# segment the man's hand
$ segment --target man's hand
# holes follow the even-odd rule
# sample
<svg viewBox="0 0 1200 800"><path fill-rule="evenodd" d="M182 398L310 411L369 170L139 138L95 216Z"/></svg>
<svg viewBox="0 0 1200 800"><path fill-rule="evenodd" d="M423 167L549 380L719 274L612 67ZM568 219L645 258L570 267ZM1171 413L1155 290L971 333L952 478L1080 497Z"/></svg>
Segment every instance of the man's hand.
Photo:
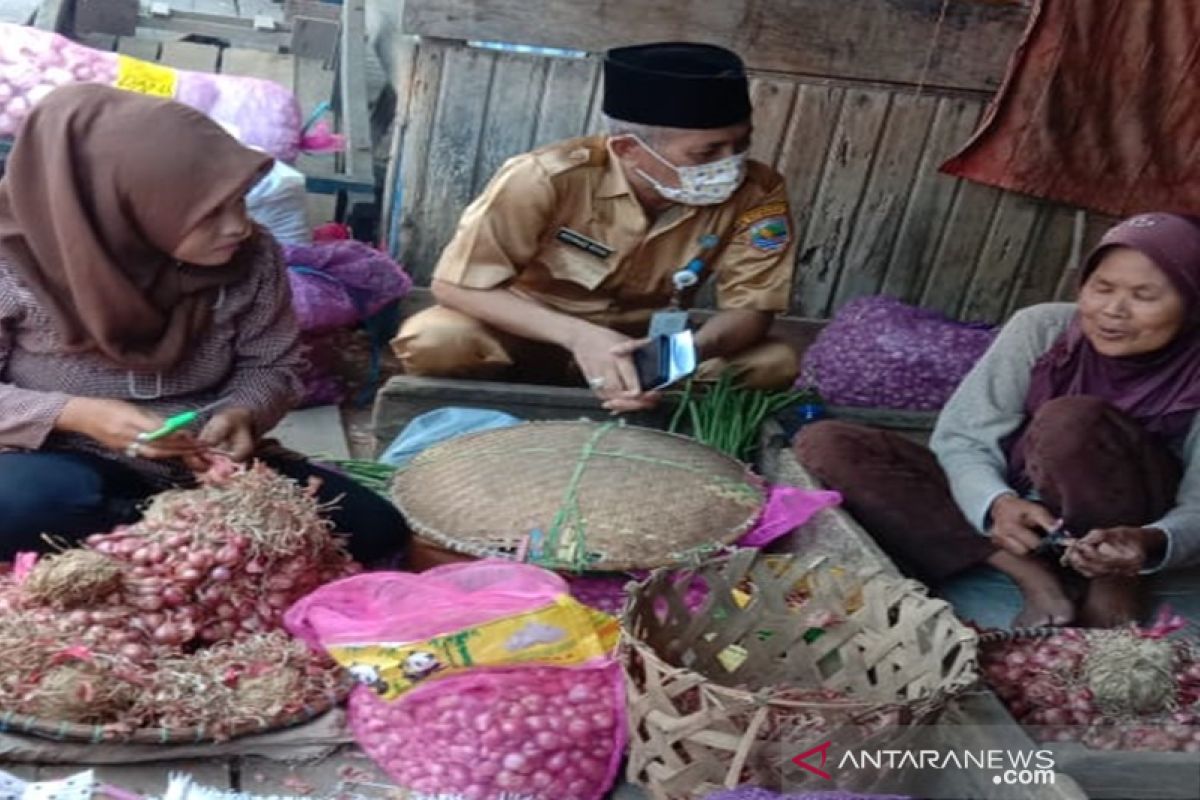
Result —
<svg viewBox="0 0 1200 800"><path fill-rule="evenodd" d="M137 457L157 460L190 457L199 451L200 445L192 434L181 431L152 442L138 444L137 436L159 429L166 422L162 418L126 401L109 398L73 397L67 402L55 423L56 430L87 436L105 447L117 452L132 454L132 448L135 444Z"/></svg>
<svg viewBox="0 0 1200 800"><path fill-rule="evenodd" d="M990 532L994 543L999 547L1017 556L1025 556L1037 548L1046 532L1053 528L1058 522L1043 505L1022 499L1013 494L1007 494L999 497L991 504L990 515L992 523Z"/></svg>
<svg viewBox="0 0 1200 800"><path fill-rule="evenodd" d="M643 407L637 404L642 393L632 355L635 350L644 343L607 328L587 323L579 329L570 346L570 350L585 379L594 392L603 402L605 407L615 411L634 410L625 406Z"/></svg>
<svg viewBox="0 0 1200 800"><path fill-rule="evenodd" d="M641 391L639 383L639 390L635 395L618 397L604 402L603 407L615 413L631 412L650 409L656 407L661 400L661 394L656 391ZM613 348L612 352L615 357L628 359L630 364L633 364L633 353L638 349L648 343L649 339L637 339L628 341ZM636 366L634 372L636 380Z"/></svg>
<svg viewBox="0 0 1200 800"><path fill-rule="evenodd" d="M1066 559L1067 563L1085 577L1092 578L1136 575L1145 567L1151 553L1160 553L1166 542L1165 534L1157 528L1123 527L1096 529L1070 544Z"/></svg>
<svg viewBox="0 0 1200 800"><path fill-rule="evenodd" d="M236 462L244 462L253 455L256 444L252 414L249 410L242 408L232 408L221 411L213 416L201 432L199 439L201 444L210 449L220 450Z"/></svg>

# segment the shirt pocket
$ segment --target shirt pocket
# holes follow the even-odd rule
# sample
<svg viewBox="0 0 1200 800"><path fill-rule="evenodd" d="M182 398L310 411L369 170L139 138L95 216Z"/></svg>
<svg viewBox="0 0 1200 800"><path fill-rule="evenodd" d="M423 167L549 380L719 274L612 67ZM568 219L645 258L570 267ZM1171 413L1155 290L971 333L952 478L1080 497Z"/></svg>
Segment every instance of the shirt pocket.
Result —
<svg viewBox="0 0 1200 800"><path fill-rule="evenodd" d="M549 274L557 280L574 284L589 290L593 290L600 286L616 267L616 253L604 259L570 246L555 241L548 244L538 256Z"/></svg>

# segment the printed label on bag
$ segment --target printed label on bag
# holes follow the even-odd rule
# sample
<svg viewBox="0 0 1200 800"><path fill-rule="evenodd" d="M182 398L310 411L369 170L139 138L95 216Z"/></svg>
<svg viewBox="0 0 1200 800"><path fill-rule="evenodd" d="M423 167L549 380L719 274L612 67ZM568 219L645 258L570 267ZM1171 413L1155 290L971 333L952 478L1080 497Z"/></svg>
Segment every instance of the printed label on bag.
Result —
<svg viewBox="0 0 1200 800"><path fill-rule="evenodd" d="M481 666L494 667L531 663L564 666L582 664L610 653L616 644L620 626L613 617L583 605L569 597L561 597L550 605L418 642L343 644L325 645L329 654L359 682L371 687L384 699L393 699L424 680L458 673Z"/></svg>
<svg viewBox="0 0 1200 800"><path fill-rule="evenodd" d="M158 97L175 98L178 74L174 69L122 55L118 55L118 68L115 86L120 89Z"/></svg>

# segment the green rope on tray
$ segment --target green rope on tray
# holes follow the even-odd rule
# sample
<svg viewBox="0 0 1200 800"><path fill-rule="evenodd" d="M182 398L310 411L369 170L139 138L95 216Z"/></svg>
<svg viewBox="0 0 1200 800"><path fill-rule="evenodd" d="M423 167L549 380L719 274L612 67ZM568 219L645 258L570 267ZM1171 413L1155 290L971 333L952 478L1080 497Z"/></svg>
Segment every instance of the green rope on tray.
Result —
<svg viewBox="0 0 1200 800"><path fill-rule="evenodd" d="M601 438L610 430L616 426L617 422L609 422L600 426L584 444L572 475L565 490L563 501L550 526L546 537L547 551L560 563L564 563L578 571L584 571L590 561L586 546L586 523L579 508L578 497L583 475L588 462L592 457ZM569 534L569 523L576 534L567 541L564 534ZM567 557L562 557L565 544Z"/></svg>
<svg viewBox="0 0 1200 800"><path fill-rule="evenodd" d="M665 459L613 451L603 451L599 450L600 438L620 423L610 422L600 426L584 444L572 475L564 492L564 499L551 524L546 537L547 546L542 552L551 554L550 558L542 557L541 562L551 561L560 565L564 564L577 571L585 571L593 560L586 547L586 524L579 506L579 493L585 468L595 456L613 457L677 468L699 473L697 469ZM719 479L749 499L762 499L755 488L746 483ZM698 559L720 549L710 545L702 545L687 554Z"/></svg>

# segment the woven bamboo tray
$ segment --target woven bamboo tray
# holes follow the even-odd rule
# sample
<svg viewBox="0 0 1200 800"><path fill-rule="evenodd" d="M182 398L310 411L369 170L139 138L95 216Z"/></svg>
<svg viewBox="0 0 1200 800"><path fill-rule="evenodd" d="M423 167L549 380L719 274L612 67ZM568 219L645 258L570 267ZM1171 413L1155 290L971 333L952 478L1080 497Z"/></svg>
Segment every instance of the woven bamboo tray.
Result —
<svg viewBox="0 0 1200 800"><path fill-rule="evenodd" d="M957 620L945 602L928 598L921 584L880 574L852 575L816 559L742 549L693 569L657 572L636 588L627 604L622 649L630 713L631 747L627 778L644 785L656 800L698 799L715 790L749 784L766 786L799 785L812 776L789 763L791 757L827 740L853 735L855 741L903 725L932 721L950 698L976 682L976 635Z"/></svg>
<svg viewBox="0 0 1200 800"><path fill-rule="evenodd" d="M90 743L107 742L162 745L210 743L270 732L303 724L329 711L344 701L355 683L346 675L335 692L325 695L319 703L306 707L297 713L247 722L222 733L218 738L211 729L203 727L177 728L142 728L131 731L124 731L108 726L55 721L12 712L0 711L0 733L19 733L57 741Z"/></svg>
<svg viewBox="0 0 1200 800"><path fill-rule="evenodd" d="M415 533L441 547L474 556L512 558L531 552L530 560L555 569L622 571L692 563L707 553L733 542L756 522L765 499L762 483L740 462L691 439L651 429L615 424L580 421L531 423L459 437L424 451L396 475L391 495ZM542 533L540 556L530 532Z"/></svg>

